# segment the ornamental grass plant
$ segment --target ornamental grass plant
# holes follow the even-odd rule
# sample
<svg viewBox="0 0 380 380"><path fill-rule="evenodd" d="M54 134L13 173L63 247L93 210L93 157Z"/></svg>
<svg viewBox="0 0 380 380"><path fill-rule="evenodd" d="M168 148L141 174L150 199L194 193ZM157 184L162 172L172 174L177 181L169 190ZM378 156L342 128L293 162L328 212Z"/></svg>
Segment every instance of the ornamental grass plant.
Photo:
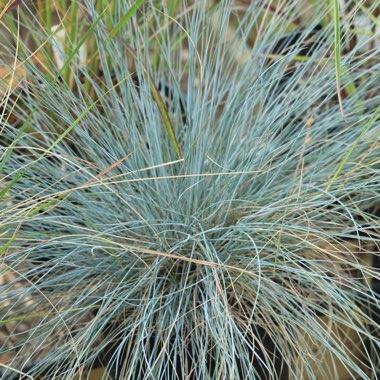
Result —
<svg viewBox="0 0 380 380"><path fill-rule="evenodd" d="M180 379L340 379L339 366L352 379L375 379L379 368L379 314L377 254L380 241L378 207L380 196L380 49L376 2L260 1L80 1L2 2L0 24L7 36L0 61L6 73L0 84L1 101L0 116L0 379L87 379L90 368L104 367L104 378L169 380ZM368 18L371 28L358 27L358 16Z"/></svg>

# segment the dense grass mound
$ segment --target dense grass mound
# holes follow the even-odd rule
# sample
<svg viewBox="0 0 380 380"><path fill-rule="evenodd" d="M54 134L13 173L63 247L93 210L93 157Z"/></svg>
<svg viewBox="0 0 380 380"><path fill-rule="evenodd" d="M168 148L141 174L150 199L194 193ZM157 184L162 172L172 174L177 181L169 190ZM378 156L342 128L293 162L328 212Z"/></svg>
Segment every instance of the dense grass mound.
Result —
<svg viewBox="0 0 380 380"><path fill-rule="evenodd" d="M369 380L374 373L379 340L372 332L379 328L369 311L379 303L369 285L379 275L365 258L377 251L379 219L370 212L379 200L379 52L372 35L361 45L354 39L352 3L343 11L341 62L336 61L331 10L294 2L276 6L266 2L198 2L186 4L171 1L169 9L155 3L115 1L110 10L92 2L74 3L83 14L67 32L72 38L63 49L53 38L40 49L45 64L30 59L24 63L26 79L4 99L0 156L0 230L2 283L0 291L1 354L9 359L2 366L4 380L23 372L40 379L84 379L86 370L101 363L114 379L313 379L317 370L323 379L337 379L337 367L320 367L321 358L332 358L354 377ZM40 46L47 37L42 24L25 11L20 16L22 28L32 30L35 43ZM7 51L21 61L31 53L21 40ZM356 343L339 339L339 330L353 329ZM17 16L8 14L5 22L11 33L17 33ZM80 47L92 40L85 64L78 57ZM52 60L52 51L64 62L60 69ZM337 72L341 80L337 97Z"/></svg>

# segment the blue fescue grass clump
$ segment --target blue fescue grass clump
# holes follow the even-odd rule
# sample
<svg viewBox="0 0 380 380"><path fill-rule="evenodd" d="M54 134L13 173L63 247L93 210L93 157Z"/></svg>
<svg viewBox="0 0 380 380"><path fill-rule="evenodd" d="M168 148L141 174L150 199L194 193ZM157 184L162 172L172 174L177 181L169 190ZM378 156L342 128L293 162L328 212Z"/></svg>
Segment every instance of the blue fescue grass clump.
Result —
<svg viewBox="0 0 380 380"><path fill-rule="evenodd" d="M234 2L172 2L169 10L164 4L116 1L111 12L86 1L82 6L83 39L69 49L59 50L64 66L55 70L52 61L42 67L30 59L24 62L28 80L22 84L22 95L9 94L1 124L0 171L0 228L2 284L0 290L1 355L11 357L2 365L4 379L24 372L31 377L72 379L85 378L85 371L100 362L114 379L237 379L316 378L335 379L337 367L320 367L321 358L333 358L353 377L368 379L376 372L376 354L380 342L373 332L378 328L368 310L379 303L369 284L379 276L364 257L375 254L379 238L379 219L370 212L380 194L379 173L379 48L371 45L365 52L354 46L341 56L340 105L334 65L334 27L327 8L302 7L298 0L276 8L265 2L240 7ZM95 60L86 65L73 58L87 39L91 38ZM336 331L348 329L355 331L357 341L342 343ZM21 60L30 53L20 40L13 52ZM283 41L295 31L299 34L291 44ZM32 28L31 14L19 21ZM33 33L42 40L46 36L37 26ZM53 40L42 48L51 49L60 49Z"/></svg>

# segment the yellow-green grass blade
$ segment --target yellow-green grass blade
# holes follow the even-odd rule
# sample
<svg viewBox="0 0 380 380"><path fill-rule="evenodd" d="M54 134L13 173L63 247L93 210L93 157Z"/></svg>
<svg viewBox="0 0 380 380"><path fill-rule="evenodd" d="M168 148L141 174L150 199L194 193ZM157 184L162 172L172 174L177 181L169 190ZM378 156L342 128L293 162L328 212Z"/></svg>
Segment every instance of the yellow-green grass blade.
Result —
<svg viewBox="0 0 380 380"><path fill-rule="evenodd" d="M73 312L87 310L93 309L97 307L98 306L86 306L88 307L75 308L59 311L34 313L20 316L7 319L4 319L0 320L0 326L5 325L12 322L19 321L23 321L29 319L45 317L52 316L63 313Z"/></svg>
<svg viewBox="0 0 380 380"><path fill-rule="evenodd" d="M37 207L33 209L26 214L27 217L29 217L35 214L43 211L53 204L58 202L62 200L68 196L66 195L62 195L47 202L45 202Z"/></svg>

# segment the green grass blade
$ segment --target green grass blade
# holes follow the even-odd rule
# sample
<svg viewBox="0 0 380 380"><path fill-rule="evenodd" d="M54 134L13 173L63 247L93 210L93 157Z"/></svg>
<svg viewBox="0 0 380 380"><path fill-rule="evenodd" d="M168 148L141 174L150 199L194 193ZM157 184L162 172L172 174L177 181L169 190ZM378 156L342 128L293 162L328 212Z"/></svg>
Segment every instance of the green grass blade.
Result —
<svg viewBox="0 0 380 380"><path fill-rule="evenodd" d="M71 61L73 57L71 49L75 44L77 40L78 32L78 12L79 8L77 0L73 0L71 6L71 18L69 28L69 33L66 37L66 42L65 46L68 58L69 56ZM71 69L67 64L65 71L64 78L66 83L70 85Z"/></svg>
<svg viewBox="0 0 380 380"><path fill-rule="evenodd" d="M380 112L380 107L379 105L372 115L371 119L368 122L367 126L363 129L361 133L355 141L338 166L335 172L326 189L326 191L328 191L336 180L341 172L344 166L352 154L353 152L365 135L367 133L377 120L377 118Z"/></svg>
<svg viewBox="0 0 380 380"><path fill-rule="evenodd" d="M342 116L344 116L344 111L342 102L341 91L341 70L342 72L341 63L341 34L340 15L339 0L332 0L333 9L334 31L334 41L335 61L336 83L338 100Z"/></svg>
<svg viewBox="0 0 380 380"><path fill-rule="evenodd" d="M55 83L67 69L75 55L79 52L80 49L86 41L91 35L98 24L101 20L103 15L106 11L108 9L105 9L102 14L98 16L98 17L82 37L79 41L76 47L73 49L56 76L54 80Z"/></svg>
<svg viewBox="0 0 380 380"><path fill-rule="evenodd" d="M13 185L15 183L22 177L22 174L20 173L18 173L14 179L3 189L0 192L0 200L2 199Z"/></svg>
<svg viewBox="0 0 380 380"><path fill-rule="evenodd" d="M107 42L111 40L118 34L121 29L130 19L144 3L144 0L137 0L131 7L128 11L122 18L119 22L113 29L110 33L109 38L108 36Z"/></svg>
<svg viewBox="0 0 380 380"><path fill-rule="evenodd" d="M41 211L43 211L49 207L49 206L54 204L54 203L58 202L66 197L67 196L58 196L58 197L53 199L49 201L44 203L28 212L26 215L29 217Z"/></svg>
<svg viewBox="0 0 380 380"><path fill-rule="evenodd" d="M15 239L16 238L18 229L16 229L11 238L1 247L0 248L0 257L5 253L6 253L8 249L12 244Z"/></svg>
<svg viewBox="0 0 380 380"><path fill-rule="evenodd" d="M33 111L29 116L24 122L23 124L18 131L18 132L15 139L13 140L11 144L7 149L4 155L0 161L0 173L2 172L6 163L9 159L15 146L22 134L25 130L29 124L30 121L34 113Z"/></svg>

